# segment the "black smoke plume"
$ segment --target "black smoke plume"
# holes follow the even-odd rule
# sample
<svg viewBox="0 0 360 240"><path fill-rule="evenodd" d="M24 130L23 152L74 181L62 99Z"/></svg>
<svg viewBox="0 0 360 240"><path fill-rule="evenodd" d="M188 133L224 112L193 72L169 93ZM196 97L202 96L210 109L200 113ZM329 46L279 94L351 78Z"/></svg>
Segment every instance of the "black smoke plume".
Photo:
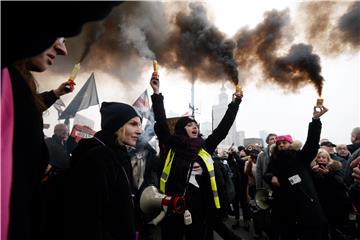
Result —
<svg viewBox="0 0 360 240"><path fill-rule="evenodd" d="M208 18L205 6L199 3L191 3L187 5L183 3L174 4L155 2L127 2L115 8L103 22L95 24L89 24L84 30L81 35L68 41L70 55L76 63L78 58L82 60L82 69L91 71L100 70L109 73L123 81L136 81L141 74L142 68L145 64L151 65L150 60L157 59L160 66L172 71L181 71L191 81L195 79L203 81L222 81L227 78L236 84L238 80L237 64L233 55L236 45L232 39L227 39L225 35L216 28ZM80 57L74 56L80 54L78 49L82 49ZM72 54L72 49L76 49L76 54Z"/></svg>
<svg viewBox="0 0 360 240"><path fill-rule="evenodd" d="M342 40L351 44L353 48L355 48L359 49L360 45L360 2L358 1L353 3L349 6L349 7L346 13L339 19L337 28L341 31L342 35Z"/></svg>
<svg viewBox="0 0 360 240"><path fill-rule="evenodd" d="M329 56L336 56L346 52L350 53L360 49L360 1L352 2L331 2L321 1L319 2L308 2L300 4L300 12L302 12L300 21L305 24L306 27L305 32L307 40L318 50L323 54ZM340 11L342 15L338 16L338 15ZM346 11L341 12L343 8Z"/></svg>
<svg viewBox="0 0 360 240"><path fill-rule="evenodd" d="M160 68L183 73L188 80L210 81L214 82L228 79L237 84L240 70L242 76L249 75L254 66L259 67L263 75L263 81L274 83L293 92L310 81L314 82L319 94L321 94L323 78L321 76L320 57L314 51L324 54L338 54L342 52L338 49L357 49L359 45L359 2L349 3L328 2L306 3L302 6L307 12L303 20L307 25L305 33L308 42L303 44L296 44L292 46L295 32L290 17L289 10L278 11L274 10L265 13L263 21L253 29L245 28L240 29L234 37L230 38L216 28L208 15L205 4L194 2L189 4L182 2L176 3L152 2L127 2L115 8L107 18L100 23L87 26L80 36L68 40L70 56L75 64L81 58L83 71L103 71L112 75L124 82L134 84L143 73L144 66L151 68L151 59L158 60ZM338 6L342 6L343 12L339 17L334 19L334 13ZM72 66L67 66L67 72L71 70Z"/></svg>
<svg viewBox="0 0 360 240"><path fill-rule="evenodd" d="M238 75L237 64L233 56L236 45L232 39L227 39L224 34L217 29L210 21L207 16L206 8L201 3L189 3L190 13L180 12L175 16L175 23L176 29L172 32L171 37L168 42L170 48L163 52L157 54L160 58L162 64L171 69L181 68L191 75L193 74L200 79L207 79L217 81L226 78L233 81L236 85L238 82Z"/></svg>
<svg viewBox="0 0 360 240"><path fill-rule="evenodd" d="M240 67L249 71L255 64L260 64L262 71L264 80L270 82L275 83L281 87L295 92L300 86L307 84L309 80L313 82L320 96L321 95L323 79L320 74L321 70L319 56L313 53L311 45L299 44L291 46L289 52L286 56L278 56L281 49L292 41L292 29L290 25L290 18L288 10L281 11L273 10L264 14L264 20L259 24L253 30L245 29L240 30L236 35L237 48L236 58Z"/></svg>
<svg viewBox="0 0 360 240"><path fill-rule="evenodd" d="M304 44L296 44L291 47L289 52L287 56L283 57L277 58L275 62L276 69L278 69L281 71L274 71L272 76L278 80L290 86L295 89L299 86L303 85L309 80L313 83L317 90L319 96L321 96L324 78L320 74L321 70L320 57L312 52L312 46Z"/></svg>
<svg viewBox="0 0 360 240"><path fill-rule="evenodd" d="M103 26L102 27L103 22L101 21L102 22L97 22L93 23L90 25L85 26L83 31L84 39L84 49L81 55L79 62L81 63L88 54L93 44L97 42L98 38L103 34L105 30Z"/></svg>

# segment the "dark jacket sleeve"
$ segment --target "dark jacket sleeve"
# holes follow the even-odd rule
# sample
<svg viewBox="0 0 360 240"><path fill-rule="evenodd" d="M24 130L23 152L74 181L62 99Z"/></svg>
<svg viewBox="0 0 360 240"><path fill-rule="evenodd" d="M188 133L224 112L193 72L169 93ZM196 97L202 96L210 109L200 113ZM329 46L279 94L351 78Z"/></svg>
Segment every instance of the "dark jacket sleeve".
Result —
<svg viewBox="0 0 360 240"><path fill-rule="evenodd" d="M227 136L228 132L230 129L235 120L238 111L239 105L241 101L236 100L235 102L231 102L228 106L228 108L224 116L221 121L217 127L213 132L206 140L205 142L206 150L211 154L214 152L218 144Z"/></svg>
<svg viewBox="0 0 360 240"><path fill-rule="evenodd" d="M43 92L39 94L40 97L45 105L46 109L43 109L43 111L44 111L51 107L55 102L58 98L56 96L53 90L45 92Z"/></svg>
<svg viewBox="0 0 360 240"><path fill-rule="evenodd" d="M274 166L274 164L271 158L269 162L269 163L263 177L264 181L271 186L272 186L271 181L273 176L277 176L275 174Z"/></svg>
<svg viewBox="0 0 360 240"><path fill-rule="evenodd" d="M153 94L151 97L153 105L152 105L154 113L155 121L156 121L154 127L155 132L159 140L159 142L164 143L168 142L169 139L171 135L170 132L168 124L167 125L165 110L163 100L164 98L162 94Z"/></svg>
<svg viewBox="0 0 360 240"><path fill-rule="evenodd" d="M346 164L345 169L344 179L347 186L349 186L354 183L354 181L352 175L352 168L350 166L351 162L355 160L356 158L360 156L360 148L354 152L348 160Z"/></svg>
<svg viewBox="0 0 360 240"><path fill-rule="evenodd" d="M319 147L319 145L321 130L322 125L320 119L313 119L309 124L308 133L306 141L300 153L302 160L306 161L305 164L309 165L314 158L316 157Z"/></svg>
<svg viewBox="0 0 360 240"><path fill-rule="evenodd" d="M360 211L360 186L355 184L352 184L349 190L349 192L350 196L354 203L356 208L357 208L358 211Z"/></svg>

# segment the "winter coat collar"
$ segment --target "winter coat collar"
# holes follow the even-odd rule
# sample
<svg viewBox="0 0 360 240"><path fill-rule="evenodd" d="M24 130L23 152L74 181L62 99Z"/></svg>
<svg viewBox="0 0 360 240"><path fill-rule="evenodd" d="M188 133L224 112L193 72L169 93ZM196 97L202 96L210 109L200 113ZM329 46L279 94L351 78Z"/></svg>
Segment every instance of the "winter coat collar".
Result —
<svg viewBox="0 0 360 240"><path fill-rule="evenodd" d="M348 145L347 146L347 147L351 154L356 151L356 150L360 148L360 143L356 143Z"/></svg>
<svg viewBox="0 0 360 240"><path fill-rule="evenodd" d="M341 170L342 169L342 165L341 162L340 162L336 160L331 159L327 166L328 170L331 172L336 172ZM310 165L312 167L316 165L316 160L313 160Z"/></svg>
<svg viewBox="0 0 360 240"><path fill-rule="evenodd" d="M94 135L94 139L99 143L104 146L107 146L114 150L118 151L125 152L127 153L127 149L125 146L117 144L115 141L115 135L112 133L106 132L108 131L101 130Z"/></svg>
<svg viewBox="0 0 360 240"><path fill-rule="evenodd" d="M59 144L63 144L62 143L60 139L57 135L53 134L52 139L53 141ZM64 140L64 144L66 142L65 138Z"/></svg>

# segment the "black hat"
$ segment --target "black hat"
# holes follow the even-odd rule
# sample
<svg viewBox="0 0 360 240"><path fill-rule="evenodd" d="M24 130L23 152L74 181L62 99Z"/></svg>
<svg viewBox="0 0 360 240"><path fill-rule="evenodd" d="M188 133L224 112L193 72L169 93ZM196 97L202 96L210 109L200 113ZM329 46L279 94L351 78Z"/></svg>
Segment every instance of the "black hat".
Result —
<svg viewBox="0 0 360 240"><path fill-rule="evenodd" d="M238 151L241 152L241 151L246 149L245 148L243 145L239 145L238 147Z"/></svg>
<svg viewBox="0 0 360 240"><path fill-rule="evenodd" d="M190 117L182 117L176 122L174 132L175 130L175 134L179 135L183 135L187 136L187 134L184 128L188 123L195 122L197 124L196 120Z"/></svg>
<svg viewBox="0 0 360 240"><path fill-rule="evenodd" d="M136 111L133 107L127 104L115 102L103 102L101 106L100 112L101 114L101 126L102 130L103 130L113 133L115 132L131 119L135 117L139 117L141 120L141 117Z"/></svg>
<svg viewBox="0 0 360 240"><path fill-rule="evenodd" d="M320 146L335 147L336 147L336 145L329 141L325 141L321 143Z"/></svg>

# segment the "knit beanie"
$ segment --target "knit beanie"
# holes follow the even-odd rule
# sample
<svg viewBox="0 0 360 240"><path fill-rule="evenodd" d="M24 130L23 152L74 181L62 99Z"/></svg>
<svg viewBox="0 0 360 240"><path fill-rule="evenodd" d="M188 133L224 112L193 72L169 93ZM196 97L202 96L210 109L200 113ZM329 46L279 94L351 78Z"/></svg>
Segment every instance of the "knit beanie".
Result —
<svg viewBox="0 0 360 240"><path fill-rule="evenodd" d="M291 144L293 143L293 139L292 139L291 135L279 135L281 136L277 136L276 139L276 143L280 141L285 141Z"/></svg>
<svg viewBox="0 0 360 240"><path fill-rule="evenodd" d="M101 106L100 112L101 114L101 129L109 132L114 133L126 123L131 119L135 117L139 117L141 120L141 117L132 106L129 105L124 103L112 102L103 102Z"/></svg>
<svg viewBox="0 0 360 240"><path fill-rule="evenodd" d="M195 122L197 124L196 120L192 118L188 117L182 117L176 122L174 132L175 130L175 134L179 135L183 135L187 136L187 134L184 128L185 128L185 127L188 123Z"/></svg>

